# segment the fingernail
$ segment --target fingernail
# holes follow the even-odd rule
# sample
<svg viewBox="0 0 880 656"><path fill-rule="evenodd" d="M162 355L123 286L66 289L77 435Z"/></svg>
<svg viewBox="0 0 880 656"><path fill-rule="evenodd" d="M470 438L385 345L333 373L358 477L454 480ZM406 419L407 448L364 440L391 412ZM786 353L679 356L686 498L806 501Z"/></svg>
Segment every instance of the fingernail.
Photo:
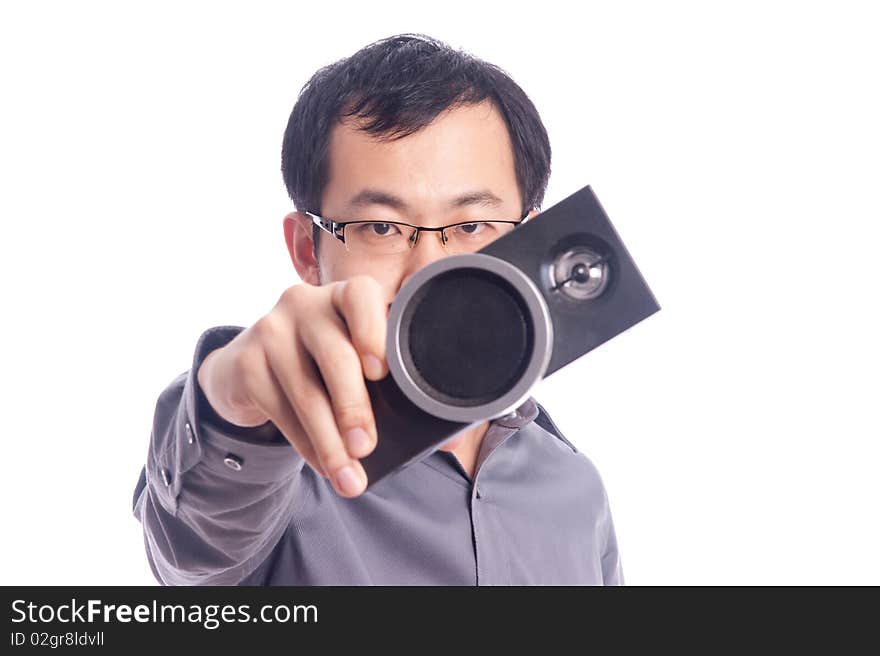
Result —
<svg viewBox="0 0 880 656"><path fill-rule="evenodd" d="M367 375L371 378L378 378L382 373L382 366L380 361L376 356L370 355L366 355L364 358L364 368Z"/></svg>
<svg viewBox="0 0 880 656"><path fill-rule="evenodd" d="M348 431L346 435L346 441L350 454L356 457L360 457L360 454L366 454L370 441L369 437L365 430L359 427L357 427Z"/></svg>
<svg viewBox="0 0 880 656"><path fill-rule="evenodd" d="M360 493L362 488L362 483L360 478L352 466L348 465L340 469L337 473L336 479L338 488L346 495L356 495Z"/></svg>

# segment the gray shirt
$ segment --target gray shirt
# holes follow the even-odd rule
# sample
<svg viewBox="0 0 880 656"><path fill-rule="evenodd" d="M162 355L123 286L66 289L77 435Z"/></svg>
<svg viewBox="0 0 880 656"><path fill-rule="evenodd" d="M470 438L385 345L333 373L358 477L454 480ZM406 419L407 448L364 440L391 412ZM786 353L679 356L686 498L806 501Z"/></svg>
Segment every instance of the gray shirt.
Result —
<svg viewBox="0 0 880 656"><path fill-rule="evenodd" d="M243 327L221 326L204 331L197 343L192 368L175 379L158 397L145 467L134 492L133 511L143 527L147 559L158 582L168 585L538 585L624 584L609 502L599 474L591 461L562 436L543 408L530 396L514 413L491 421L479 452L473 481L452 453L437 451L378 482L357 498L339 497L328 480L316 473L270 422L251 430L236 427L214 414L197 384L196 371L207 353L229 342Z"/></svg>

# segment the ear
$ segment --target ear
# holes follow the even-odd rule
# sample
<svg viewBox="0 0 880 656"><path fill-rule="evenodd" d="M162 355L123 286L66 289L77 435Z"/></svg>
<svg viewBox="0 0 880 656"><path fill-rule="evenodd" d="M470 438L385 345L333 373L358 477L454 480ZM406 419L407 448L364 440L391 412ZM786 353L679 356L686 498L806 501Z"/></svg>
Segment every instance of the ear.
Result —
<svg viewBox="0 0 880 656"><path fill-rule="evenodd" d="M310 217L298 212L292 212L283 218L283 228L286 244L293 264L299 276L303 281L316 286L320 285L319 263L315 257L312 236L312 222Z"/></svg>

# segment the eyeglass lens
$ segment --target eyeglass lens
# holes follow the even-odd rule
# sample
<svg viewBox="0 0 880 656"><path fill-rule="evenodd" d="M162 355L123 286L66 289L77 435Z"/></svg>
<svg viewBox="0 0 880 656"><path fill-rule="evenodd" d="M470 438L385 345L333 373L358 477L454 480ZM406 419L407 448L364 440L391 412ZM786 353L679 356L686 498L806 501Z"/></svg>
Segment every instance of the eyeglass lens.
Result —
<svg viewBox="0 0 880 656"><path fill-rule="evenodd" d="M344 240L349 251L354 252L380 255L406 252L414 245L413 241L423 239L427 236L431 237L433 231L420 230L417 237L415 233L417 229L407 225L390 222L354 222L346 225L344 229ZM442 231L447 251L451 253L467 253L479 250L496 239L511 231L515 226L512 222L486 221L463 224L447 227Z"/></svg>

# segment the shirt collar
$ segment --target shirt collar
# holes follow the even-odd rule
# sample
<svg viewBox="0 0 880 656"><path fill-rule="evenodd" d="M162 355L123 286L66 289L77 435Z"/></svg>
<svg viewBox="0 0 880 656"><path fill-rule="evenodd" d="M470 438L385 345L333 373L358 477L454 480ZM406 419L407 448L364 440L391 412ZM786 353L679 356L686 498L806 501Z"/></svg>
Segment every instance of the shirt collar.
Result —
<svg viewBox="0 0 880 656"><path fill-rule="evenodd" d="M490 454L521 428L532 422L539 413L536 401L530 396L512 412L490 421L478 452L475 468L475 480L478 475L483 462L488 458ZM435 457L445 458L452 465L461 470L461 466L453 454L436 449L432 454Z"/></svg>
<svg viewBox="0 0 880 656"><path fill-rule="evenodd" d="M492 420L489 425L484 437L478 453L475 471L477 476L483 463L490 454L519 430L534 420L539 413L536 402L530 397L512 412Z"/></svg>
<svg viewBox="0 0 880 656"><path fill-rule="evenodd" d="M496 425L510 429L517 429L521 428L534 420L539 413L535 400L530 396L512 412L492 420L489 425Z"/></svg>

